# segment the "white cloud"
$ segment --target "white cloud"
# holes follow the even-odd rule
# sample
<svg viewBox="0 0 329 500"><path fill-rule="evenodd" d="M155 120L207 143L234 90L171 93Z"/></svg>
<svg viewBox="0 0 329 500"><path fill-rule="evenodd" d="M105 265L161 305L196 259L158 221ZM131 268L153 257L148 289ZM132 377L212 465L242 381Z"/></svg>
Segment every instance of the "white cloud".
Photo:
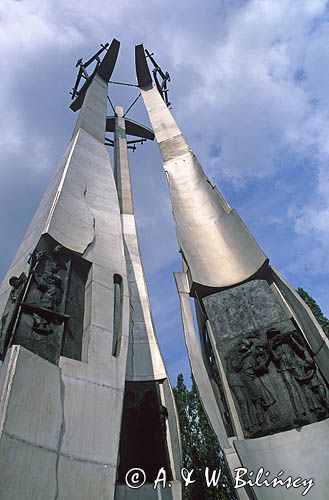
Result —
<svg viewBox="0 0 329 500"><path fill-rule="evenodd" d="M286 147L307 154L307 148L324 149L327 142L323 132L323 109L316 109L312 102L319 93L308 77L306 59L311 59L308 53L317 50L323 68L328 45L329 31L322 25L315 27L324 11L326 2L274 1L249 1L245 7L234 12L220 32L202 32L207 41L202 47L202 51L187 50L188 45L193 46L193 34L186 31L170 34L171 48L180 64L196 73L195 83L187 87L185 92L181 89L182 100L187 105L180 112L184 123L191 114L194 118L193 134L197 136L198 128L202 128L202 137L197 145L203 157L211 163L213 171L219 170L227 176L234 178L262 177L272 174L277 167L277 155ZM209 160L210 145L220 143L220 157ZM298 73L305 73L305 83L298 80Z"/></svg>
<svg viewBox="0 0 329 500"><path fill-rule="evenodd" d="M308 186L313 193L306 205L301 198L298 202L299 208L293 212L296 233L318 240L324 257L325 247L329 241L329 89L328 81L329 49L329 18L326 1L254 0L244 4L242 8L232 9L227 16L214 17L208 25L201 25L198 34L189 29L189 24L172 29L165 39L180 76L179 107L176 113L208 173L216 179L228 178L236 185L275 174L283 177L289 170L292 155L302 165L307 164L314 182ZM304 237L302 245L309 245ZM275 213L272 220L277 220Z"/></svg>

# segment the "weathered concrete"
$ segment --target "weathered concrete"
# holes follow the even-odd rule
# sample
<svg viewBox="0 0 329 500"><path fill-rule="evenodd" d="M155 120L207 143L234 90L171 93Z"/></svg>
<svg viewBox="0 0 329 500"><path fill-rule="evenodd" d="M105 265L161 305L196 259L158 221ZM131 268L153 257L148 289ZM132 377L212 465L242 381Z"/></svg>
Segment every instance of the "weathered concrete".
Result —
<svg viewBox="0 0 329 500"><path fill-rule="evenodd" d="M176 286L179 294L181 309L182 319L186 344L190 363L193 375L196 381L200 395L202 394L202 402L209 419L222 448L230 448L223 422L222 417L218 408L214 394L203 361L199 343L198 342L195 329L189 294L189 287L187 277L185 273L175 273Z"/></svg>
<svg viewBox="0 0 329 500"><path fill-rule="evenodd" d="M22 499L31 500L35 498L54 500L57 488L56 468L58 443L60 439L63 420L63 415L61 393L60 369L39 357L18 346L13 346L8 353L4 363L0 370L0 407L1 411L0 442L0 498L13 500Z"/></svg>
<svg viewBox="0 0 329 500"><path fill-rule="evenodd" d="M1 409L1 417L4 423L0 444L1 470L0 498L17 500L110 500L114 494L129 335L129 294L118 198L110 161L104 142L106 117L107 85L97 74L88 89L70 145L45 193L15 258L1 286L0 316L9 295L8 278L27 269L27 260L43 234L49 235L68 250L79 253L81 257L91 264L85 292L82 356L82 361L61 357L59 367L53 366L29 352L19 348L15 368L9 361L18 348L14 347L8 353L0 372L5 381L12 376L13 383L4 387L5 404ZM113 287L114 273L122 277L122 316L118 354L112 357L113 317L114 300Z"/></svg>
<svg viewBox="0 0 329 500"><path fill-rule="evenodd" d="M181 498L181 485L179 481L172 482L168 483L165 489L161 485L156 488L156 490L153 489L153 485L149 484L145 484L143 488L131 490L128 486L122 485L118 485L116 493L116 500L124 500L133 498L133 500L170 500L174 498Z"/></svg>
<svg viewBox="0 0 329 500"><path fill-rule="evenodd" d="M298 430L293 430L269 436L248 440L234 440L234 445L243 464L248 464L249 472L253 471L257 473L260 468L264 468L264 472L271 471L266 480L271 481L280 471L284 471L279 479L285 480L289 475L294 479L300 478L308 480L313 478L315 484L304 497L310 500L324 500L328 499L329 479L328 471L329 455L328 439L329 427L329 420L306 426ZM279 485L274 488L262 486L252 488L258 500L276 500L282 498L293 500L302 498L302 493L307 487L288 488ZM255 474L249 477L255 480Z"/></svg>
<svg viewBox="0 0 329 500"><path fill-rule="evenodd" d="M188 264L191 281L210 287L224 287L240 283L258 271L265 262L267 258L254 239L235 210L231 209L219 191L212 185L186 141L160 94L155 86L141 87L141 92L159 147L163 161L163 166L167 176L179 244L184 258ZM216 254L216 265L208 265L212 261Z"/></svg>
<svg viewBox="0 0 329 500"><path fill-rule="evenodd" d="M175 273L180 300L185 337L191 366L205 410L232 469L240 462L230 443L238 437L240 449L253 450L253 458L248 453L240 454L242 465L250 469L254 466L258 450L261 454L260 439L243 440L243 431L239 413L231 393L225 357L230 339L234 336L239 340L245 333L254 332L260 327L265 330L268 322L286 332L298 325L298 332L307 346L311 348L309 354L317 363L328 383L329 379L328 368L329 344L324 334L307 307L288 283L269 266L268 259L237 214L206 176L186 141L155 85L149 72L143 46L136 46L136 61L137 77L145 105L156 136L168 182L178 239L183 261L183 273ZM254 314L248 314L248 298L250 290L244 283L260 278L266 281L267 290L264 296L264 309L259 301ZM195 298L200 336L200 345L195 335L190 296ZM317 446L320 452L328 446L329 432L323 430L321 447L316 440L314 450ZM240 295L236 301L235 288L246 286L246 296ZM273 492L271 498L281 499L284 494L278 486ZM309 436L320 422L302 427ZM290 462L294 477L300 476L298 463ZM291 458L290 449L284 448L286 464ZM237 490L238 495L242 498L248 497L248 491ZM322 467L322 484L327 475ZM246 367L247 378L252 367ZM267 462L271 464L269 448ZM273 449L273 464L277 452ZM315 395L316 389L309 399ZM274 442L277 436L272 436Z"/></svg>
<svg viewBox="0 0 329 500"><path fill-rule="evenodd" d="M138 490L130 489L121 485L117 486L115 499L128 498L167 498L179 500L181 496L180 480L180 446L178 424L174 400L163 361L158 344L152 317L146 282L141 259L135 220L130 176L125 125L122 107L116 107L115 130L115 166L114 173L116 181L120 206L122 227L124 241L130 301L130 329L127 361L126 382L158 381L159 385L161 404L167 408L168 414L166 441L170 465L174 480L178 480L173 488L167 488L166 492L158 493L147 485ZM162 446L159 441L158 446Z"/></svg>

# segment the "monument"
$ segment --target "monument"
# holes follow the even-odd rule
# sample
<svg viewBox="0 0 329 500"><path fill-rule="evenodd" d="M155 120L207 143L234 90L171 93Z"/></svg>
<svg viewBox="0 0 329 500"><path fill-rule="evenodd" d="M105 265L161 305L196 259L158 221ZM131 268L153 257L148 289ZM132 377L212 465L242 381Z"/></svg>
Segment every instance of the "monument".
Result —
<svg viewBox="0 0 329 500"><path fill-rule="evenodd" d="M226 456L233 476L244 468L245 488L236 489L240 499L255 498L261 500L296 499L301 497L301 481L312 478L314 482L306 497L311 500L326 500L329 489L328 463L329 459L329 341L308 307L289 284L270 264L268 258L256 242L235 210L231 208L216 187L210 182L177 125L169 109L167 81L169 75L155 67L153 76L162 75L162 85L156 77L153 82L148 66L149 53L140 44L136 48L136 63L137 79L162 157L169 188L177 234L184 271L175 275L180 301L185 338L192 371L206 412ZM272 487L274 483L262 487L254 482L257 472L263 470L268 483L278 477L286 481L285 486ZM194 299L200 342L197 338L190 299ZM291 482L300 477L299 487Z"/></svg>
<svg viewBox="0 0 329 500"><path fill-rule="evenodd" d="M108 86L119 51L119 42L114 39L110 46L106 43L88 62L78 61L79 73L73 89L71 109L79 113L70 143L46 191L0 288L0 309L1 325L0 350L3 363L0 369L0 498L6 500L44 500L181 499L179 435L173 396L156 338L137 238L130 182L126 133L135 137L134 143L155 137L151 130L125 117L121 107L116 107L114 116L107 117ZM143 468L145 484L138 489L128 488L126 478L132 468ZM160 468L164 469L170 485L166 490L153 489L153 483ZM105 143L114 145L114 174ZM106 139L106 133L114 133L114 140Z"/></svg>

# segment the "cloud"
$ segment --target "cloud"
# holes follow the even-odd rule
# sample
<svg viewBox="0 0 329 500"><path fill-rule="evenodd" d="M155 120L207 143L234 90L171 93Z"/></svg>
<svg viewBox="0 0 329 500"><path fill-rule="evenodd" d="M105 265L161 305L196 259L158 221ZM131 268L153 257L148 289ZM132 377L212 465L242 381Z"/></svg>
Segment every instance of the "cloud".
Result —
<svg viewBox="0 0 329 500"><path fill-rule="evenodd" d="M325 17L325 1L304 2L283 0L215 2L207 0L200 9L197 2L182 1L177 6L170 0L163 9L159 1L149 1L147 9L141 9L141 3L125 1L109 5L99 1L91 3L84 0L80 2L42 1L9 2L5 0L0 11L3 20L0 38L2 42L2 60L6 67L7 80L12 83L13 75L25 80L31 73L31 67L24 78L22 73L39 60L41 66L60 74L63 54L66 60L73 57L72 52L106 40L111 33L130 45L130 74L133 78L133 44L143 38L146 46L156 47L156 55L164 65L170 65L174 74L174 112L194 147L202 157L213 175L229 177L237 182L272 175L278 167L280 152L285 148L304 154L325 148L326 136L321 131L326 118L323 114L323 106L316 106L315 101L325 103L328 96L325 84L325 63L328 58L328 30ZM126 23L132 17L135 23ZM18 47L22 57L17 57Z"/></svg>
<svg viewBox="0 0 329 500"><path fill-rule="evenodd" d="M187 77L181 80L186 89L180 89L183 109L179 111L183 124L189 118L198 149L211 168L214 175L219 171L225 176L238 180L272 175L279 163L279 156L282 149L290 148L296 152L306 154L313 149L323 149L326 142L322 132L323 109L313 105L318 92L308 75L308 65L303 62L311 59L310 52L327 53L328 39L326 24L320 17L325 11L325 2L251 1L220 22L217 32L201 30L204 41L201 50L188 50L188 46L195 46L192 33L187 33L187 29L170 34L171 48L176 55L176 62L187 71ZM214 150L220 152L209 158L209 153ZM296 76L298 72L304 76L301 82ZM197 76L189 79L189 71ZM324 61L325 54L317 59ZM186 81L195 83L186 86Z"/></svg>
<svg viewBox="0 0 329 500"><path fill-rule="evenodd" d="M206 170L221 187L231 183L229 191L236 189L256 203L253 224L264 226L265 241L269 241L266 235L266 225L279 221L291 231L282 238L299 241L301 254L297 257L285 246L292 263L289 269L299 276L306 271L314 276L326 272L327 250L329 239L329 176L328 172L329 154L329 90L327 72L329 57L329 19L326 1L261 1L255 0L232 7L224 16L213 16L209 24L202 24L196 34L187 23L178 30L173 29L167 39L180 83L175 91L179 107L176 113L193 148L198 154ZM268 191L269 195L276 195L276 205L284 204L279 210L273 203L265 217L259 216L266 208L261 196L250 196L247 190L241 191L242 186L250 187L264 181L273 178L274 189ZM269 246L270 255L275 257L277 242L274 237ZM318 248L313 248L314 239Z"/></svg>

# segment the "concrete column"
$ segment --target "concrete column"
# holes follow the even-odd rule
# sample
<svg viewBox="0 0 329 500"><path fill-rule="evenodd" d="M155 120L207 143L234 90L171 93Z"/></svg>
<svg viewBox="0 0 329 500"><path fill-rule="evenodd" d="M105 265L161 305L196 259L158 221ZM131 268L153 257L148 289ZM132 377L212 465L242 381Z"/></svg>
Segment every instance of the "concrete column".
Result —
<svg viewBox="0 0 329 500"><path fill-rule="evenodd" d="M133 206L130 175L128 156L126 133L125 122L123 108L118 105L115 109L116 113L115 122L114 145L114 174L116 182L121 214L134 214Z"/></svg>
<svg viewBox="0 0 329 500"><path fill-rule="evenodd" d="M69 145L45 193L0 289L0 317L6 304L10 291L8 280L11 275L19 276L28 266L29 255L35 250L42 234L52 238L69 252L83 260L90 269L86 283L83 328L83 356L81 360L61 357L58 367L20 346L13 346L8 352L4 363L0 368L0 497L7 500L114 500L129 334L129 296L120 209L110 159L104 143L107 103L107 82L96 74L88 89ZM119 350L112 356L114 295L113 290L115 274L122 278L122 314Z"/></svg>

